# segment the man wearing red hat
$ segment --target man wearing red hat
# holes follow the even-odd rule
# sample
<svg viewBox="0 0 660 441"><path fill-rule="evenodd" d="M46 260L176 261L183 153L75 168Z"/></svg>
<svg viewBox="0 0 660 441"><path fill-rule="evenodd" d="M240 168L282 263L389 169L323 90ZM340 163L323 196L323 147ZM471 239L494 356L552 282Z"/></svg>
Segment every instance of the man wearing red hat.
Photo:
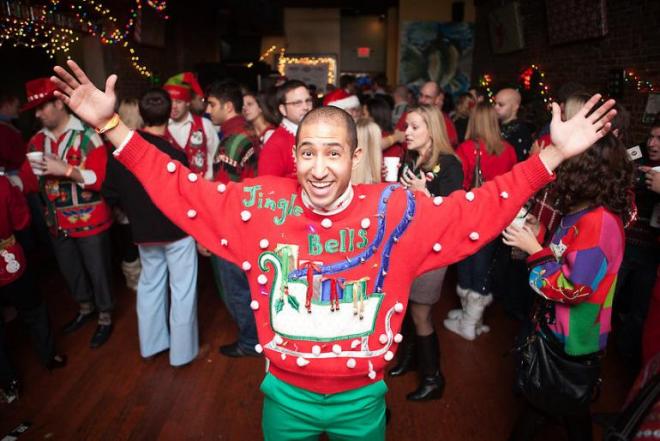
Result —
<svg viewBox="0 0 660 441"><path fill-rule="evenodd" d="M258 162L258 175L271 175L287 177L296 177L294 155L295 137L300 123L305 115L312 109L313 100L305 83L297 80L289 80L277 89L278 109L282 117L281 123L264 145L260 154Z"/></svg>
<svg viewBox="0 0 660 441"><path fill-rule="evenodd" d="M111 314L114 304L113 294L110 288L110 246L108 230L112 224L111 211L99 193L105 176L107 152L99 135L69 112L65 104L54 96L56 86L47 78L39 78L26 83L27 101L22 110L36 109L36 116L44 126L28 143L29 164L38 177L42 199L45 203L45 216L52 235L54 253L67 284L80 308L77 316L64 327L64 332L69 333L80 328L91 319L95 310L99 312L98 325L89 345L94 348L101 346L108 340L112 330Z"/></svg>
<svg viewBox="0 0 660 441"><path fill-rule="evenodd" d="M208 179L212 179L213 175L212 160L216 153L219 143L219 137L211 121L197 115L193 115L190 110L193 94L203 96L203 92L194 75L190 71L169 78L163 87L169 94L172 100L172 108L166 136L172 144L185 152L189 163L190 169Z"/></svg>
<svg viewBox="0 0 660 441"><path fill-rule="evenodd" d="M340 108L350 114L355 121L361 117L361 108L359 98L354 94L350 94L343 89L337 89L326 95L323 101L323 106L332 106Z"/></svg>

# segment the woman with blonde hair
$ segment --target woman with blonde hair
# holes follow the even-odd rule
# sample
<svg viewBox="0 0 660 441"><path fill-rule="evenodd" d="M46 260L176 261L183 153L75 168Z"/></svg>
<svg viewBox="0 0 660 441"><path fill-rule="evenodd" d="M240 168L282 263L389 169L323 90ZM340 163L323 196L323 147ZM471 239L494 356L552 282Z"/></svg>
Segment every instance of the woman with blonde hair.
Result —
<svg viewBox="0 0 660 441"><path fill-rule="evenodd" d="M497 116L493 107L487 103L479 103L475 108L468 123L466 141L459 145L456 152L461 160L463 168L463 188L467 191L512 169L517 160L514 148L501 137ZM458 273L457 293L461 301L462 308L450 311L449 316L444 322L446 328L468 340L474 340L478 334L488 331L488 327L482 325L482 317L485 309L493 300L491 289L491 267L497 244L497 238L473 255L458 263L457 267ZM475 196L469 191L466 195L467 199Z"/></svg>
<svg viewBox="0 0 660 441"><path fill-rule="evenodd" d="M446 196L462 187L463 175L461 165L449 142L443 118L438 108L434 106L419 106L411 109L406 116L407 128L405 133L408 149L407 158L402 170L400 181L403 186L413 191L423 192L428 197ZM409 315L407 312L402 328L403 340L399 350L398 364L390 371L390 376L399 376L411 369L414 361L418 364L421 381L417 389L407 395L407 400L418 401L440 399L444 389L445 381L441 371L439 361L440 353L438 341L431 315L432 307L439 299L446 271L445 267L423 274L415 280L411 288Z"/></svg>
<svg viewBox="0 0 660 441"><path fill-rule="evenodd" d="M362 149L362 158L357 167L353 169L351 180L352 184L364 184L381 183L382 154L380 146L382 134L378 125L371 118L362 118L357 121L357 131L358 147Z"/></svg>

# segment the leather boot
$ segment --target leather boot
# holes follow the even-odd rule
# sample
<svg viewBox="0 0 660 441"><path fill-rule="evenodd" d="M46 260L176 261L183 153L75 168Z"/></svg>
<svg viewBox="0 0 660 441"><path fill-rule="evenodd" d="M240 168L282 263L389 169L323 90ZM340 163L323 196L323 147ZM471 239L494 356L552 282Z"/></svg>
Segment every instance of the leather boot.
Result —
<svg viewBox="0 0 660 441"><path fill-rule="evenodd" d="M411 401L424 401L441 399L445 385L445 380L440 368L439 360L440 354L437 335L434 331L430 336L416 336L421 381L417 389L407 395L407 399Z"/></svg>
<svg viewBox="0 0 660 441"><path fill-rule="evenodd" d="M415 330L413 321L409 311L407 311L402 324L401 332L403 339L398 348L397 363L393 368L389 370L388 374L393 377L399 376L403 375L409 371L415 369L417 363L415 351Z"/></svg>

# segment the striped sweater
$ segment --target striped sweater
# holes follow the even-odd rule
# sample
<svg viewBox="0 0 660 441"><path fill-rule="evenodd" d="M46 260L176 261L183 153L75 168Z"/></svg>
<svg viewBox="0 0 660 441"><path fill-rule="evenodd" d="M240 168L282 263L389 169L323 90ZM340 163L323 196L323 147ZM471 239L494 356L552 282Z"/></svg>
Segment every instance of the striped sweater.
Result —
<svg viewBox="0 0 660 441"><path fill-rule="evenodd" d="M564 350L567 354L576 356L590 354L605 349L611 326L612 305L616 284L617 274L623 257L624 241L623 225L619 217L602 207L587 209L565 216L554 233L549 246L529 257L528 262L531 269L529 281L532 288L542 296L553 302L555 320L549 326L557 339L563 344Z"/></svg>

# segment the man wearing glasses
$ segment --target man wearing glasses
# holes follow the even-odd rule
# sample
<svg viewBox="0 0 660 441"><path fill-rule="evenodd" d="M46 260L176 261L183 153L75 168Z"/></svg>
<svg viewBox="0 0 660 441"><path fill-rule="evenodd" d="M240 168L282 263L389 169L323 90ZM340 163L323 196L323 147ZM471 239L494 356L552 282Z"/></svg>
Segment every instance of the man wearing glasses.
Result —
<svg viewBox="0 0 660 441"><path fill-rule="evenodd" d="M294 158L295 138L299 125L303 118L312 108L312 98L305 83L297 80L289 80L280 87L277 92L278 109L282 117L280 125L264 145L259 157L258 166L258 176L271 175L296 178L296 174Z"/></svg>

